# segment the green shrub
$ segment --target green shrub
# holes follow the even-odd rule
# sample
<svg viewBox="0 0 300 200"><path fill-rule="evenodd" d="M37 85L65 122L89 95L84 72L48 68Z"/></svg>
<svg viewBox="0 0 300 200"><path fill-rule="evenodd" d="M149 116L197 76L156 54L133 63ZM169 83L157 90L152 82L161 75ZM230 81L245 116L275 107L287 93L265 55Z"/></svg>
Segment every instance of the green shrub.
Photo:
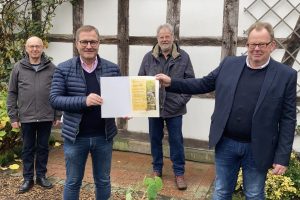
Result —
<svg viewBox="0 0 300 200"><path fill-rule="evenodd" d="M2 89L4 90L0 91L0 153L1 155L6 153L7 152L12 150L16 146L21 146L20 129L12 129L9 118L7 114L6 107L6 102L7 94L6 90Z"/></svg>
<svg viewBox="0 0 300 200"><path fill-rule="evenodd" d="M14 152L12 151L7 151L5 152L0 154L0 166L5 166L7 165L14 160Z"/></svg>

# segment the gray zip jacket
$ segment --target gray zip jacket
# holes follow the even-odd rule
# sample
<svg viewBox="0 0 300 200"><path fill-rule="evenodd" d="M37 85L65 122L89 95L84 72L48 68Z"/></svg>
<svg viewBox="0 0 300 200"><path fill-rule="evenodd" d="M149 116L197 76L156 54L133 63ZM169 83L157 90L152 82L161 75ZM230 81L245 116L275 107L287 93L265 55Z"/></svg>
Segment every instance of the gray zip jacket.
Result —
<svg viewBox="0 0 300 200"><path fill-rule="evenodd" d="M7 107L8 115L10 119L11 123L16 122L27 123L59 120L61 116L61 112L56 112L51 106L49 100L49 96L52 79L53 74L55 69L55 65L46 57L43 52L41 59L41 64L36 72L29 61L28 54L22 59L15 64L10 76L8 92L7 103Z"/></svg>
<svg viewBox="0 0 300 200"><path fill-rule="evenodd" d="M154 47L152 51L148 52L144 57L138 74L140 76L153 76L159 73L163 73L173 78L178 78L182 79L193 78L195 77L194 72L189 55L185 51L181 49L174 43L173 46L170 59L165 70L162 63L161 63L159 58L160 54L160 49L157 43ZM160 91L160 117L164 117L167 118L179 116L187 113L186 104L190 99L192 95L183 94L179 94L171 92L166 92L163 87Z"/></svg>

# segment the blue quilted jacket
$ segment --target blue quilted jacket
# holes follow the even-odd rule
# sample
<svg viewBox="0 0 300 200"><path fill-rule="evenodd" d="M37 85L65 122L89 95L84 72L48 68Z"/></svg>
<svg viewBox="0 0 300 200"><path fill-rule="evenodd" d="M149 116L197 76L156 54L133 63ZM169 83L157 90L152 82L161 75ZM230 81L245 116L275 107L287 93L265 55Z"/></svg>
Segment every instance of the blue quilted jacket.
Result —
<svg viewBox="0 0 300 200"><path fill-rule="evenodd" d="M51 87L50 98L50 102L53 108L63 111L62 137L70 140L74 142L79 131L79 127L82 117L83 110L87 108L86 101L86 92L87 88L79 57L75 57L58 65L54 73ZM97 77L103 77L120 76L119 66L107 60L103 59L98 56L98 65L95 72ZM114 118L105 118L105 125L106 139L109 140L113 138L117 133L117 129ZM101 87L100 82L98 78L100 89Z"/></svg>

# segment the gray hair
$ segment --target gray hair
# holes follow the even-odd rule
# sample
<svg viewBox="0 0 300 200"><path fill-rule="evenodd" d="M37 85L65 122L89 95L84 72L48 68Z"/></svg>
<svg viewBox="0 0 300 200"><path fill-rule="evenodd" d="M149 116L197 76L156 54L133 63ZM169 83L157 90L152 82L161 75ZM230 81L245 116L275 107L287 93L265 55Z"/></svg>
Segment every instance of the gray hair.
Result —
<svg viewBox="0 0 300 200"><path fill-rule="evenodd" d="M79 39L79 34L82 32L88 32L95 31L98 37L98 40L100 40L100 36L99 32L97 28L91 25L84 25L79 28L78 29L76 32L76 34L75 38L77 42Z"/></svg>
<svg viewBox="0 0 300 200"><path fill-rule="evenodd" d="M173 26L168 23L167 23L160 25L157 29L157 37L158 35L160 31L160 30L165 28L169 30L172 35L174 36L174 31Z"/></svg>

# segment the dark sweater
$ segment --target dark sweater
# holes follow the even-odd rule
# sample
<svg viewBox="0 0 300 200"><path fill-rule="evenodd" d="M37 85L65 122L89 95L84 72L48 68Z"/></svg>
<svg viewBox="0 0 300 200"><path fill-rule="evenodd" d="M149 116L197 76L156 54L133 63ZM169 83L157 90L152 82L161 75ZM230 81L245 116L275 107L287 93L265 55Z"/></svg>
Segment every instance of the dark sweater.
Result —
<svg viewBox="0 0 300 200"><path fill-rule="evenodd" d="M78 136L76 137L96 137L100 135L104 135L105 133L105 120L101 118L101 106L92 106L86 108L83 113L82 119L80 123L80 127ZM88 96L90 93L94 93L100 95L100 87L96 76L95 71L91 73L88 73L84 70L83 69L87 87L87 91L86 95Z"/></svg>
<svg viewBox="0 0 300 200"><path fill-rule="evenodd" d="M226 125L225 130L223 135L232 139L242 142L251 142L251 135L252 119L253 115L257 102L260 93L261 87L266 75L267 67L260 69L251 69L245 65L236 89L234 100L229 118Z"/></svg>

